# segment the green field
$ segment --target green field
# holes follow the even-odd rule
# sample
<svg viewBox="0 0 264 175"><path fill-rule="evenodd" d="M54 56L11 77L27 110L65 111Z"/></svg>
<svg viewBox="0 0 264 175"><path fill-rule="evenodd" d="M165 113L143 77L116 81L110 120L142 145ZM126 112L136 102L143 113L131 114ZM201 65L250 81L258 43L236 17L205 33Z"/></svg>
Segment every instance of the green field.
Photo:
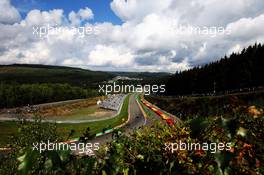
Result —
<svg viewBox="0 0 264 175"><path fill-rule="evenodd" d="M119 115L114 118L96 122L85 123L77 124L58 124L58 129L59 133L64 136L68 134L69 133L71 129L75 130L73 137L79 137L85 130L85 129L89 127L92 135L93 134L100 132L105 128L113 127L121 124L127 120L128 114L129 98L130 96L128 95L125 99L121 110Z"/></svg>
<svg viewBox="0 0 264 175"><path fill-rule="evenodd" d="M57 124L57 129L59 134L63 137L67 137L72 129L73 130L75 131L71 138L73 138L82 136L82 133L89 127L92 135L102 131L104 128L113 127L121 124L127 120L128 114L129 99L130 95L128 95L125 99L121 110L119 115L115 117L114 118L96 122L85 123L75 124ZM0 135L0 146L4 146L10 143L10 137L18 132L18 126L17 122L7 121L9 122L4 121L6 122L0 122L0 126L1 130Z"/></svg>
<svg viewBox="0 0 264 175"><path fill-rule="evenodd" d="M92 114L96 112L97 108L94 106L92 106L92 107L80 109L75 110L71 113L70 114L65 116L65 118L74 119L83 119L83 116Z"/></svg>
<svg viewBox="0 0 264 175"><path fill-rule="evenodd" d="M91 120L102 119L106 119L115 115L115 112L113 111L102 109L98 106L97 105L93 105L93 106L86 107L78 109L75 109L69 113L64 115L54 116L48 116L47 119L52 119L61 121L64 120L87 120L87 119ZM96 112L101 112L104 114L96 114Z"/></svg>

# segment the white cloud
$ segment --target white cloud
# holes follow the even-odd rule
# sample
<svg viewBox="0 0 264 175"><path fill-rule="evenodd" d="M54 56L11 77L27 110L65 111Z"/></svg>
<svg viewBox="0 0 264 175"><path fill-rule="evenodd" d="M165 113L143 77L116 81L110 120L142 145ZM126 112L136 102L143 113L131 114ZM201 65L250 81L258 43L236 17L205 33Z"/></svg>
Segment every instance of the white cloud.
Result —
<svg viewBox="0 0 264 175"><path fill-rule="evenodd" d="M63 14L63 10L59 9L56 9L48 11L42 11L38 10L34 9L36 10L31 10L27 15L25 19L21 21L21 24L26 25L32 26L36 25L40 25L40 26L49 24L53 26L57 25L61 25L63 22L63 18L64 18Z"/></svg>
<svg viewBox="0 0 264 175"><path fill-rule="evenodd" d="M232 31L230 39L235 39L233 38L239 39L244 41L258 38L263 38L263 34L264 18L264 14L262 14L253 18L251 17L246 18L242 18L238 20L227 25L231 32Z"/></svg>
<svg viewBox="0 0 264 175"><path fill-rule="evenodd" d="M113 0L111 4L112 9L124 22L120 25L115 25L109 22L92 24L88 22L94 17L92 10L87 7L79 10L77 13L73 11L68 14L64 14L63 10L59 9L47 11L33 10L28 13L25 19L18 21L15 25L13 18L9 17L7 21L0 23L0 64L5 64L17 62L22 63L33 63L50 64L85 67L95 69L143 71L165 71L174 72L178 70L184 70L196 65L210 62L234 51L239 51L240 49L256 42L264 42L264 33L262 29L264 25L264 1L260 0L194 0L190 1L182 0ZM230 35L219 34L213 37L209 35L201 35L194 33L178 33L181 25L187 25L193 27L211 27L220 26L225 27L231 31ZM32 26L37 25L47 25L45 24L56 25L60 29L64 29L64 32L53 35L48 39L40 39L35 37L32 33ZM82 37L78 37L70 31L70 27L80 27L82 26L98 28L99 35L92 34ZM15 8L10 5L10 9Z"/></svg>
<svg viewBox="0 0 264 175"><path fill-rule="evenodd" d="M12 24L19 21L20 19L21 18L19 13L17 9L13 7L10 3L10 0L1 0L0 3L0 23L11 24Z"/></svg>
<svg viewBox="0 0 264 175"><path fill-rule="evenodd" d="M26 50L21 51L20 54L24 55L23 56L19 61L21 62L19 63L36 64L54 64L54 60L51 56L50 54L50 50L44 42L37 42L33 44L32 47ZM39 59L36 59L37 58Z"/></svg>
<svg viewBox="0 0 264 175"><path fill-rule="evenodd" d="M80 15L81 19L86 20L92 19L94 16L92 10L87 7L84 9L80 9L78 13Z"/></svg>
<svg viewBox="0 0 264 175"><path fill-rule="evenodd" d="M244 48L241 48L240 44L237 44L228 50L228 54L237 53L238 53Z"/></svg>
<svg viewBox="0 0 264 175"><path fill-rule="evenodd" d="M130 54L130 51L125 49L121 47L116 47L114 48L111 46L97 45L94 50L91 51L89 55L89 61L88 63L93 66L100 66L105 65L121 67L124 66L131 66L131 65L133 62L133 56L131 52Z"/></svg>
<svg viewBox="0 0 264 175"><path fill-rule="evenodd" d="M171 3L173 1L171 0L161 0L163 1L157 0L143 0L145 1L139 0L113 0L115 1L111 2L111 7L115 14L120 17L123 21L127 21L131 20L140 19L144 18L146 15L153 13L162 12L162 11L167 9Z"/></svg>
<svg viewBox="0 0 264 175"><path fill-rule="evenodd" d="M82 21L83 22L91 19L93 19L94 15L92 11L92 10L87 7L85 9L81 9L76 13L73 11L70 12L68 16L69 19L72 25L80 25Z"/></svg>

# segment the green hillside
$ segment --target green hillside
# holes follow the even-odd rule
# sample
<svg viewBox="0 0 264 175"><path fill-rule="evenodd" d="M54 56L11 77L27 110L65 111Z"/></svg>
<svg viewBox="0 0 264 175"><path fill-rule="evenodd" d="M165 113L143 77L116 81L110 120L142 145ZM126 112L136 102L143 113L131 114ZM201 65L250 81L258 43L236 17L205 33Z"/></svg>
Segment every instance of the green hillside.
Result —
<svg viewBox="0 0 264 175"><path fill-rule="evenodd" d="M140 72L112 72L94 71L78 68L67 67L61 66L39 65L33 64L14 64L10 65L0 65L0 82L10 83L16 82L20 84L47 83L66 83L72 85L84 87L97 87L97 84L106 81L110 80L117 76L122 76L141 79L140 83L143 79L144 83L156 82L159 82L169 78L170 73L162 73Z"/></svg>
<svg viewBox="0 0 264 175"><path fill-rule="evenodd" d="M114 77L114 75L105 72L85 70L85 69L67 67L57 66L36 65L18 64L11 65L0 65L0 81L7 83L13 82L22 83L65 83L78 86L88 87L95 86L99 82L105 81L110 79Z"/></svg>

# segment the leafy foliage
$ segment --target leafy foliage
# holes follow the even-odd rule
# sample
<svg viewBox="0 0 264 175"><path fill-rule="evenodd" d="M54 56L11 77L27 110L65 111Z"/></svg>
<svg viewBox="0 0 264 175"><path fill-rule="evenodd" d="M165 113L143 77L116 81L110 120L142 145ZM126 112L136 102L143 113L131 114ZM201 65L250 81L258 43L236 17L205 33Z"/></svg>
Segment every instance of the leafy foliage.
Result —
<svg viewBox="0 0 264 175"><path fill-rule="evenodd" d="M151 127L145 127L129 136L119 134L114 141L101 148L95 157L85 157L73 156L68 152L52 151L48 151L41 153L33 151L24 146L20 140L18 145L23 145L24 149L20 150L17 156L19 161L10 165L9 168L14 172L18 171L23 174L151 174L233 174L263 174L264 170L262 164L264 160L264 154L263 143L264 129L259 129L264 123L263 117L255 119L249 116L235 116L232 119L218 118L214 120L209 120L205 118L197 119L186 122L180 126L171 127L167 126L162 123L157 123ZM222 142L231 142L232 146L230 150L219 151L214 154L209 151L197 150L179 150L172 152L165 147L165 143L179 143L180 141L185 143ZM57 139L44 134L44 130L39 129L43 138L50 139ZM198 125L199 135L192 134L198 130L193 130L194 123ZM36 130L35 125L28 128L32 127ZM26 128L25 130L21 132L27 132ZM23 136L21 139L26 140ZM7 171L7 168L2 169Z"/></svg>
<svg viewBox="0 0 264 175"><path fill-rule="evenodd" d="M52 142L59 141L59 137L56 132L56 124L48 123L43 123L40 117L36 117L34 122L30 122L22 119L21 120L18 126L18 134L12 138L12 145L9 145L12 149L11 153L8 154L3 157L2 158L0 166L1 168L0 174L17 174L15 173L24 174L33 174L37 172L40 174L43 174L40 172L49 172L49 169L45 170L46 167L51 160L55 166L58 162L58 152L50 151L52 152L45 152L42 154L37 151L32 149L33 147L33 143L47 142L48 140Z"/></svg>

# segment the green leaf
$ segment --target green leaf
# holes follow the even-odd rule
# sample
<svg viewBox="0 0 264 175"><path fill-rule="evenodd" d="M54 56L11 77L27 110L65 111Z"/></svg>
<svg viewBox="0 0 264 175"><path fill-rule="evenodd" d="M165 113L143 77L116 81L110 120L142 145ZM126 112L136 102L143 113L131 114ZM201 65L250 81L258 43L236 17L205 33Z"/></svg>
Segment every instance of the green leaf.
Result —
<svg viewBox="0 0 264 175"><path fill-rule="evenodd" d="M28 148L25 152L25 154L17 159L21 162L20 163L18 167L18 173L22 175L27 175L30 170L33 166L34 162L36 162L38 157L41 154L38 151L34 150L33 150L30 148Z"/></svg>

